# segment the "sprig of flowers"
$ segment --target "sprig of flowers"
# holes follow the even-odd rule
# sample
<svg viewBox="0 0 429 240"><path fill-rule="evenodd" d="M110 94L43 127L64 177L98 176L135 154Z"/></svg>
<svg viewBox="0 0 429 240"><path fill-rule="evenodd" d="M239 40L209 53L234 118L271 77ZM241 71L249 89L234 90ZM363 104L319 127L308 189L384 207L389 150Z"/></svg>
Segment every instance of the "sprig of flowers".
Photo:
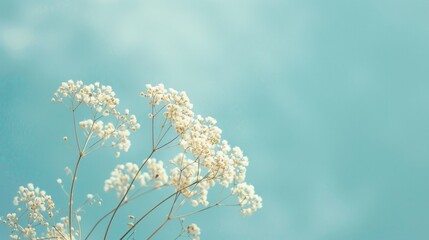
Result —
<svg viewBox="0 0 429 240"><path fill-rule="evenodd" d="M117 108L120 102L111 86L104 86L97 82L94 84L84 85L82 81L76 81L71 80L62 83L54 95L51 101L65 104L73 113L73 117L75 112L81 105L85 105L91 110L92 118L83 120L78 123L82 129L85 139L83 147L80 151L85 154L102 146L109 140L112 147L116 147L120 150L127 152L132 144L129 138L130 134L140 128L140 126L135 115L131 114L127 108L122 114ZM111 115L110 121L105 123L102 119L107 119ZM120 153L116 151L115 156L119 157ZM78 148L80 146L78 141Z"/></svg>
<svg viewBox="0 0 429 240"><path fill-rule="evenodd" d="M217 125L216 119L195 114L192 109L193 105L185 92L165 88L162 83L155 86L146 85L146 90L139 95L148 98L151 109L149 116L152 126L151 132L152 148L147 158L139 165L132 162L117 164L104 183L104 191L114 191L120 200L115 208L99 219L86 236L86 240L105 218L111 215L104 234L105 240L117 212L131 201L136 201L139 196L136 189L165 189L171 193L141 216L129 215L127 225L128 229L119 239L124 239L135 233L135 229L147 216L169 200L173 199L166 218L146 239L150 239L170 221L179 220L183 229L177 238L186 236L194 240L200 240L201 229L194 223L184 227L183 222L185 218L212 208L222 206L236 206L244 216L251 215L262 207L262 199L255 191L254 187L246 182L246 173L249 162L247 157L239 147L231 147L226 139L222 139L222 131ZM116 148L115 157L120 157L120 151L127 152L131 146L130 135L141 127L136 118L127 108L122 114L118 109L119 100L111 87L97 83L86 85L81 81L70 80L62 83L54 95L51 101L63 104L72 111L74 135L78 152L78 156L74 170L66 167L66 174L72 176L70 191L66 191L61 179L56 180L69 199L69 208L68 215L60 218L59 222L54 219L59 213L50 195L31 184L26 187L21 186L13 202L18 208L16 213L10 213L2 220L11 230L10 239L34 239L77 240L83 237L80 226L82 219L82 206L75 209L73 205L74 186L80 162L88 154L106 145ZM171 146L179 147L179 152L169 161L158 160L153 157L158 151L166 149ZM89 109L90 117L76 121L76 111L82 107ZM88 194L84 205L92 205L96 202L101 203L101 198ZM191 212L181 212L185 203L197 210ZM154 136L156 126L160 131L158 137ZM21 218L27 218L27 225L22 223ZM208 195L217 192L217 199ZM157 126L159 117L164 124ZM66 135L63 141L69 141ZM211 190L217 187L220 191ZM169 132L171 128L175 133ZM230 199L235 196L235 201ZM41 234L36 233L40 230Z"/></svg>

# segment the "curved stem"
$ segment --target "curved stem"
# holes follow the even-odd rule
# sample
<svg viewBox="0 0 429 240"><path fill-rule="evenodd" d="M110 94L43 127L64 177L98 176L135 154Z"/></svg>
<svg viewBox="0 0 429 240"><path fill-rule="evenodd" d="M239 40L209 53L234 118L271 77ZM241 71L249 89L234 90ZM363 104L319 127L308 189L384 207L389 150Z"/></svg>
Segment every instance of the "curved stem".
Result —
<svg viewBox="0 0 429 240"><path fill-rule="evenodd" d="M69 229L70 239L72 239L72 214L73 198L73 194L76 177L79 165L81 160L83 156L83 153L81 152L80 151L79 155L75 168L73 177L72 181L71 186L69 197Z"/></svg>

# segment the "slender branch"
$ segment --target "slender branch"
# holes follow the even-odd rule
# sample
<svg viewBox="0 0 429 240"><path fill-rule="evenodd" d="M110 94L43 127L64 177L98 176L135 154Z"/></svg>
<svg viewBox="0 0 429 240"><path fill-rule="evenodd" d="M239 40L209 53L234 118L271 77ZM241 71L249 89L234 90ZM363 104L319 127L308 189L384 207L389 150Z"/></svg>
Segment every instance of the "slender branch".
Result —
<svg viewBox="0 0 429 240"><path fill-rule="evenodd" d="M78 137L76 124L75 109L72 110L73 120L73 125L75 138L76 144L78 148L79 153L80 152L80 148L79 141Z"/></svg>
<svg viewBox="0 0 429 240"><path fill-rule="evenodd" d="M161 205L179 192L180 192L185 189L199 183L204 180L206 179L207 175L201 179L194 182L182 188L177 190L173 193L169 195L156 205L153 207L141 217L137 220L133 226L124 234L122 236L120 239L121 240L132 230L148 215Z"/></svg>
<svg viewBox="0 0 429 240"><path fill-rule="evenodd" d="M73 198L73 194L76 177L78 168L81 160L83 156L83 154L84 153L80 152L75 168L73 177L72 181L71 186L69 197L69 225L70 239L72 239L72 212Z"/></svg>
<svg viewBox="0 0 429 240"><path fill-rule="evenodd" d="M166 104L158 110L154 115L154 117L158 115L167 105Z"/></svg>
<svg viewBox="0 0 429 240"><path fill-rule="evenodd" d="M181 135L179 133L178 135L168 142L159 147L156 148L159 149L160 149L166 146L175 140Z"/></svg>
<svg viewBox="0 0 429 240"><path fill-rule="evenodd" d="M142 164L133 178L124 195L121 200L118 204L114 210L112 215L110 219L104 236L104 240L108 239L107 238L108 233L113 220L118 210L121 206L122 204L125 200L127 195L134 183L137 177L147 162L155 152L157 150L155 149L154 148L146 159Z"/></svg>
<svg viewBox="0 0 429 240"><path fill-rule="evenodd" d="M77 213L77 211L75 215L76 221L78 224L79 238L79 240L81 240L81 237L82 233L80 221L79 223L78 219L79 221Z"/></svg>
<svg viewBox="0 0 429 240"><path fill-rule="evenodd" d="M168 132L172 126L171 123L169 126L163 134L162 137L158 137L158 140L156 144L157 147Z"/></svg>
<svg viewBox="0 0 429 240"><path fill-rule="evenodd" d="M180 192L176 192L176 195L174 200L167 217L159 227L158 225L158 228L153 231L151 235L146 239L148 240L150 239L171 219L171 215L174 208L176 202L180 194Z"/></svg>
<svg viewBox="0 0 429 240"><path fill-rule="evenodd" d="M78 145L79 155L78 160L77 160L74 171L70 190L69 199L69 231L70 239L74 239L72 237L72 218L73 210L72 212L73 204L73 196L74 186L76 181L76 177L81 160L84 155L84 152L87 145L92 135L92 129L94 125L95 121L94 121L90 129L90 133L86 138L86 139L83 147L81 151ZM76 125L74 109L73 112L73 121L76 138L76 139L78 143L77 136Z"/></svg>
<svg viewBox="0 0 429 240"><path fill-rule="evenodd" d="M122 236L120 239L121 240L130 232L134 229L136 225L140 223L144 218L161 205L172 197L176 194L176 193L177 192L173 193L167 197L163 199L163 200L153 207L146 213L140 218L139 218L133 226L124 234Z"/></svg>
<svg viewBox="0 0 429 240"><path fill-rule="evenodd" d="M87 240L92 233L101 222L107 217L114 212L115 209L113 209L101 217L91 229L87 236L86 235L85 240ZM122 204L122 206L127 204L133 200L138 198L146 194L155 190L155 188L153 188L149 190L141 193L139 194L133 194L129 199L124 201Z"/></svg>
<svg viewBox="0 0 429 240"><path fill-rule="evenodd" d="M162 131L163 130L168 119L166 118L165 117L163 124L162 123L161 128L158 134L157 140L158 139L159 139L161 135Z"/></svg>
<svg viewBox="0 0 429 240"><path fill-rule="evenodd" d="M150 239L163 227L170 219L168 216L162 223L161 225L157 227L157 229L153 232L152 233L147 239L148 240Z"/></svg>
<svg viewBox="0 0 429 240"><path fill-rule="evenodd" d="M154 105L152 105L151 117L152 131L151 130L152 134L152 149L155 149L154 140Z"/></svg>

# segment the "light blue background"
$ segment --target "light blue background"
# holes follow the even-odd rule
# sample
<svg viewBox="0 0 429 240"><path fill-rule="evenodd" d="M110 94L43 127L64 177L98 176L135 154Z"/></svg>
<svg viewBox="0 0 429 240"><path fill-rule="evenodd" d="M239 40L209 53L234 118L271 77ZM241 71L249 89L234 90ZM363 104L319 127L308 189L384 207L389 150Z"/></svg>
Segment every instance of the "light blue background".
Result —
<svg viewBox="0 0 429 240"><path fill-rule="evenodd" d="M11 201L19 185L32 182L53 194L60 202L65 200L54 180L63 176L63 167L73 163L73 145L62 143L62 136L70 134L70 115L62 106L49 103L51 96L62 81L73 79L112 85L120 98L122 107L128 107L146 122L145 101L137 96L146 83L164 83L169 87L187 91L198 113L215 117L230 143L241 147L250 158L248 177L264 200L264 209L248 219L230 209L219 209L189 220L198 223L202 229L202 239L287 239L294 240L367 239L429 239L429 31L429 1L407 0L385 1L286 1L108 1L35 1L1 0L0 9L0 214L12 211ZM95 174L96 180L79 185L81 197L97 188L101 192L103 180L116 163L141 158L143 153L137 146L149 132L149 126L144 124L142 130L135 136L131 151L118 160L110 158L112 153L94 155L84 168L80 179ZM171 232L164 231L155 239L169 239ZM0 239L8 235L7 228L0 226Z"/></svg>

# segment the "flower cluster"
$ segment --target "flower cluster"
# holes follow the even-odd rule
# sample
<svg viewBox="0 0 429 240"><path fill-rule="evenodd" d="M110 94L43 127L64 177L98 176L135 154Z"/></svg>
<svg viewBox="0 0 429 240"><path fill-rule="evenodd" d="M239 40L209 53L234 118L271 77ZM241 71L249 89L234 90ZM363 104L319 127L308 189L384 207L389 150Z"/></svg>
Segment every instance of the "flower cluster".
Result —
<svg viewBox="0 0 429 240"><path fill-rule="evenodd" d="M44 239L65 240L70 240L70 235L67 227L68 223L68 218L66 217L62 217L60 222L56 223L52 226L48 226L46 230L46 237L40 238L41 240ZM74 240L79 239L80 233L80 232L76 230L72 227L72 232L74 233L72 236L71 240Z"/></svg>
<svg viewBox="0 0 429 240"><path fill-rule="evenodd" d="M172 205L164 223L154 230L149 238L155 235L168 221L176 219L181 221L182 230L178 237L187 236L194 240L200 240L201 231L197 224L183 225L184 218L213 207L222 206L237 206L243 215L250 215L262 207L262 198L255 193L254 187L246 182L246 173L249 162L239 147L231 147L228 142L222 138L222 131L217 125L217 121L211 117L204 117L193 112L193 106L185 92L179 92L173 89L166 89L163 84L154 86L146 85L147 90L140 95L147 97L152 108L150 116L152 123L152 145L150 156L140 165L130 162L116 165L109 177L104 183L104 191L115 191L117 197L121 199L116 208L110 212L110 219L105 232L105 240L117 210L143 194L136 194L144 188L158 189L165 188L173 192L140 217L129 214L128 230L120 239L135 233L135 227L150 213L173 197ZM81 224L81 214L85 205L90 206L97 202L101 205L101 198L96 194L87 194L85 202L80 206L74 206L74 188L79 165L84 156L106 144L118 149L114 156L119 157L121 151L127 152L131 145L130 134L140 128L137 118L126 109L121 113L118 109L119 100L111 87L97 83L86 85L81 81L70 80L62 83L51 100L68 106L73 114L73 125L78 153L78 158L74 169L66 168L66 175L73 175L70 191L66 191L62 179L58 178L57 182L68 197L68 216L58 218L60 214L50 196L30 183L26 187L20 186L17 195L12 201L17 208L17 212L9 213L1 221L11 229L10 238L17 240L23 238L35 240L47 239L62 240L73 240L82 239ZM153 158L158 151L166 149L169 144L176 146L181 150L171 160L166 162ZM89 108L90 116L76 122L76 111L83 106ZM154 131L159 121L154 120L159 116L163 117L158 139L155 139ZM181 213L186 207L182 208L186 203L198 209L188 213ZM85 238L88 239L91 234L108 214L98 221ZM209 192L219 192L217 200L213 201ZM170 141L163 139L175 134ZM236 202L229 201L233 195ZM69 137L65 136L63 140L67 142ZM167 134L171 128L172 133ZM220 191L216 191L217 185ZM128 194L133 190L133 194Z"/></svg>
<svg viewBox="0 0 429 240"><path fill-rule="evenodd" d="M149 182L153 182L153 187L158 188L164 185L168 182L168 176L163 166L163 162L152 158L153 159L148 159L148 165L147 163L148 172L139 172L139 168L136 164L129 162L122 164L118 164L112 172L110 178L105 181L104 187L104 191L115 190L118 198L123 197L126 192L128 188L133 189L135 188L135 184L130 186L131 181L135 175L136 176L136 180L140 185L142 187L147 187Z"/></svg>
<svg viewBox="0 0 429 240"><path fill-rule="evenodd" d="M259 195L255 194L254 188L253 186L246 183L241 183L236 186L237 187L232 188L232 194L237 195L241 209L241 213L245 215L250 215L256 211L258 209L262 207L262 199Z"/></svg>
<svg viewBox="0 0 429 240"><path fill-rule="evenodd" d="M209 188L214 185L214 180L209 180L203 179L201 170L197 161L188 158L183 154L178 154L174 159L170 161L175 167L170 170L170 180L169 185L174 187L176 191L178 191L184 196L189 199L190 199L192 206L197 206L200 204L207 206L209 203L207 199L208 193Z"/></svg>
<svg viewBox="0 0 429 240"><path fill-rule="evenodd" d="M129 162L125 164L118 164L112 172L110 178L105 181L104 187L104 191L106 192L113 189L116 190L116 194L118 198L122 197L126 193L128 188L132 189L136 188L134 184L130 186L131 179L137 174L136 180L143 186L147 186L146 182L151 178L147 173L145 174L138 173L139 168L136 164Z"/></svg>
<svg viewBox="0 0 429 240"><path fill-rule="evenodd" d="M122 150L126 152L129 150L131 143L128 137L130 136L130 131L127 129L129 128L133 129L134 132L139 126L134 115L126 123L121 124L117 127L110 123L104 124L103 121L99 120L95 122L91 119L86 120L79 123L82 128L87 136L91 137L96 135L101 141L102 146L106 141L110 139L114 139L111 144L113 147L117 147Z"/></svg>
<svg viewBox="0 0 429 240"><path fill-rule="evenodd" d="M153 186L154 188L158 188L163 186L167 183L169 178L167 174L166 170L164 167L164 162L162 161L158 161L153 158L149 158L147 164L148 172L149 176L149 180L153 180L154 181Z"/></svg>
<svg viewBox="0 0 429 240"><path fill-rule="evenodd" d="M59 229L51 226L56 213L55 208L55 204L50 196L44 191L30 183L26 187L20 186L16 196L13 198L13 203L17 208L17 213L8 213L3 221L11 230L12 235L8 236L12 239L21 239L21 237L31 239L44 239L36 237L37 233L37 228L44 227L43 235L46 235L52 239L60 239ZM25 223L22 223L21 218L26 216Z"/></svg>
<svg viewBox="0 0 429 240"><path fill-rule="evenodd" d="M186 229L186 231L190 238L192 238L192 240L200 240L200 236L201 232L199 227L195 224L194 223L189 225L188 225Z"/></svg>
<svg viewBox="0 0 429 240"><path fill-rule="evenodd" d="M77 81L76 83L72 80L68 80L67 82L63 82L56 92L55 91L54 96L51 100L54 102L63 102L65 98L69 98L73 101L75 101L79 104L83 103L88 105L92 109L94 109L98 112L103 112L103 114L108 114L111 112L116 115L117 113L115 108L119 103L119 99L115 97L115 93L110 86L101 85L97 82L94 84L84 85L82 81Z"/></svg>
<svg viewBox="0 0 429 240"><path fill-rule="evenodd" d="M103 145L110 139L112 140L111 145L120 149L126 152L129 150L131 143L129 139L130 131L134 132L141 127L135 115L130 115L129 110L125 109L123 115L117 108L119 101L115 93L110 86L104 86L97 82L94 84L84 85L82 81L76 81L71 80L63 83L54 94L52 101L64 103L64 98L69 98L71 104L71 108L73 112L82 104L87 105L93 112L93 118L78 122L84 132L86 139L83 152L92 150L84 148L95 148ZM114 122L105 123L100 119L110 116L114 116ZM120 153L116 151L115 156L119 157ZM90 140L93 140L92 145L89 145Z"/></svg>
<svg viewBox="0 0 429 240"><path fill-rule="evenodd" d="M171 88L167 90L162 83L156 86L155 86L148 84L146 85L147 91L142 93L139 95L149 98L149 105L155 106L163 103L167 110L163 115L172 122L175 129L177 133L183 134L187 130L194 120L194 114L192 110L193 106L190 102L189 98L185 92L179 92Z"/></svg>
<svg viewBox="0 0 429 240"><path fill-rule="evenodd" d="M165 89L164 85L160 84L156 86L146 85L147 91L140 94L143 96L149 98L149 104L155 106L165 104L166 108L164 115L171 123L175 128L180 137L179 145L183 148L184 154L179 155L171 161L175 167L170 170L170 185L175 187L176 191L180 189L182 195L186 197L190 200L192 206L204 205L208 206L207 195L209 190L217 182L225 188L227 188L232 184L235 189L242 189L238 186L249 186L249 192L252 192L252 201L249 203L254 203L251 208L242 209L242 213L248 215L262 207L262 200L258 195L254 194L253 186L249 185L245 183L246 171L248 164L248 159L239 147L231 147L226 140L221 139L222 130L216 125L217 121L211 117L203 117L199 115L195 115L192 110L192 105L185 92L178 93L175 89ZM243 206L242 195L237 194L239 205ZM195 159L186 158L185 154L190 153ZM244 201L245 204L250 201Z"/></svg>

